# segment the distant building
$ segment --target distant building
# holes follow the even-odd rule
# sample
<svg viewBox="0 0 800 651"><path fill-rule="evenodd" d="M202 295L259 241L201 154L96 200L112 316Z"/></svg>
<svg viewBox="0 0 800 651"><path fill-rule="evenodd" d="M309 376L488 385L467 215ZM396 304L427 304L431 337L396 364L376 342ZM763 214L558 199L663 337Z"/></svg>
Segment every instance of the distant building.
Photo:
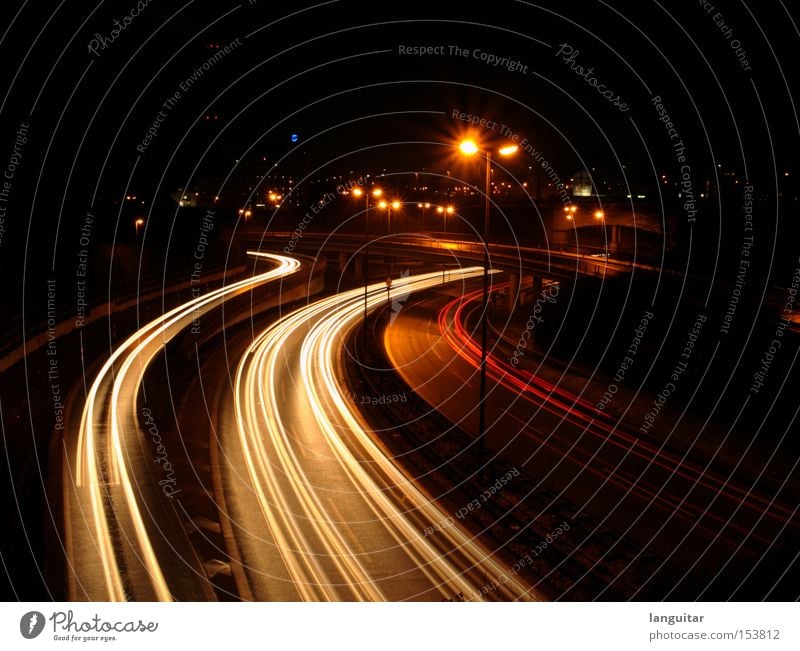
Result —
<svg viewBox="0 0 800 651"><path fill-rule="evenodd" d="M589 197L595 194L590 174L585 170L581 170L573 176L573 197Z"/></svg>

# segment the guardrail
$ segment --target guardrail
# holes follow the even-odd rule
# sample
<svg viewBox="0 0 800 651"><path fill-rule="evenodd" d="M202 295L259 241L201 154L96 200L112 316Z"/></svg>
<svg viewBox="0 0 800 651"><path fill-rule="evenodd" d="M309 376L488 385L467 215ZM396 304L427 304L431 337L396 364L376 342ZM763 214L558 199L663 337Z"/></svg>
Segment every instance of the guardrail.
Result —
<svg viewBox="0 0 800 651"><path fill-rule="evenodd" d="M56 324L51 333L57 338L70 333L79 327L83 327L112 313L146 303L160 297L192 286L191 280L164 287L163 279L158 282L150 281L146 287L141 287L135 292L119 292L86 306L85 316L79 326L75 308L60 309L55 316ZM36 351L48 343L47 319L25 329L23 345L12 337L6 347L0 347L0 372L4 371L18 362L26 355ZM202 275L205 283L214 283L224 279L232 279L248 270L248 265L243 264L236 267L212 270ZM16 320L21 325L21 316ZM186 272L186 277L190 279L190 274Z"/></svg>

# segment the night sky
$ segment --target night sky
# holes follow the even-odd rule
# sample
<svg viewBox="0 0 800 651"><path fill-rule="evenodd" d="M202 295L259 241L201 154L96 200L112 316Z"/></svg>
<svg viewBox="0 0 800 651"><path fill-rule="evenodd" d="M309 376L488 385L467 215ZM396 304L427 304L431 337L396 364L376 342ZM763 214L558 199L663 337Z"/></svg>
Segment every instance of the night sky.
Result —
<svg viewBox="0 0 800 651"><path fill-rule="evenodd" d="M468 126L452 116L456 110L508 127L480 134L494 141L511 132L533 144L564 178L582 169L595 169L599 182L654 188L656 176L680 173L669 136L651 99L659 96L686 150L696 187L726 171L757 183L763 197L776 197L793 169L799 127L791 92L797 72L789 63L797 36L796 25L781 5L768 8L752 3L728 3L722 12L699 3L638 3L622 6L600 2L552 3L507 2L488 4L482 14L449 4L328 2L314 5L267 3L188 2L184 5L150 2L134 17L119 2L82 5L39 2L18 8L3 5L11 22L3 42L4 66L3 141L10 154L20 125L30 123L22 163L15 176L5 240L21 244L28 239L27 223L35 224L41 246L63 250L89 208L110 211L100 218L103 242L115 242L115 203L131 192L145 201L144 211L170 194L208 178L237 180L246 173L245 162L266 156L311 179L360 171L410 173L424 171L470 176L453 156L452 143ZM530 161L518 156L508 167L522 174ZM143 153L136 150L155 122L158 126ZM114 20L129 21L113 40ZM219 51L224 56L202 68Z"/></svg>

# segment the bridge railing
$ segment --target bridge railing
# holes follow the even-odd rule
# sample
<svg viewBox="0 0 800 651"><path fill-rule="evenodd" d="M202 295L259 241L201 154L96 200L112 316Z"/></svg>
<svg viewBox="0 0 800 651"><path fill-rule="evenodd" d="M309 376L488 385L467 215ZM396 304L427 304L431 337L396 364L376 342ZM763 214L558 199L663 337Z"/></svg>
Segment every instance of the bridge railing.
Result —
<svg viewBox="0 0 800 651"><path fill-rule="evenodd" d="M565 250L562 246L557 252L551 248L502 243L489 243L489 252L495 265L502 264L507 267L523 266L535 256L542 258L541 266L546 270L572 275L576 273L595 276L631 271L635 267L642 269L658 271L657 265L613 257L605 252L605 248L591 247L578 251ZM371 249L393 246L403 246L411 251L426 252L434 250L466 254L473 260L480 263L484 254L484 244L478 239L469 240L449 238L442 234L397 234L370 244ZM330 242L339 244L346 243L355 247L363 246L363 236L355 234L333 234L322 232L304 232L301 238L294 240L296 247L312 242L316 244ZM293 232L268 232L263 234L262 244L278 241L287 242L292 241Z"/></svg>

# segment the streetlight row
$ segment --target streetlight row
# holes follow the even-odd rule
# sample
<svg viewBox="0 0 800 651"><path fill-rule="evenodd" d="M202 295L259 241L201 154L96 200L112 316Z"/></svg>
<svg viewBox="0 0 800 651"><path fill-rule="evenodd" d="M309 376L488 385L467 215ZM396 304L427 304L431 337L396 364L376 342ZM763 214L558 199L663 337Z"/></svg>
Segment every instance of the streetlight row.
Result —
<svg viewBox="0 0 800 651"><path fill-rule="evenodd" d="M564 211L566 214L566 219L571 220L575 217L574 216L578 209L574 204L570 206L565 206ZM602 220L605 216L603 210L596 210L594 213L594 218Z"/></svg>
<svg viewBox="0 0 800 651"><path fill-rule="evenodd" d="M398 210L406 203L398 200L386 201L388 200L380 200L376 206L381 209L387 209ZM443 206L438 204L435 211L439 214L451 215L455 213L455 207L451 205ZM359 187L352 190L352 194L357 198L367 196L367 210L368 208L368 193ZM424 219L424 211L433 207L433 204L426 202L417 204L418 208L423 210L423 221ZM373 197L381 197L383 194L383 190L379 188L374 188L371 193Z"/></svg>

